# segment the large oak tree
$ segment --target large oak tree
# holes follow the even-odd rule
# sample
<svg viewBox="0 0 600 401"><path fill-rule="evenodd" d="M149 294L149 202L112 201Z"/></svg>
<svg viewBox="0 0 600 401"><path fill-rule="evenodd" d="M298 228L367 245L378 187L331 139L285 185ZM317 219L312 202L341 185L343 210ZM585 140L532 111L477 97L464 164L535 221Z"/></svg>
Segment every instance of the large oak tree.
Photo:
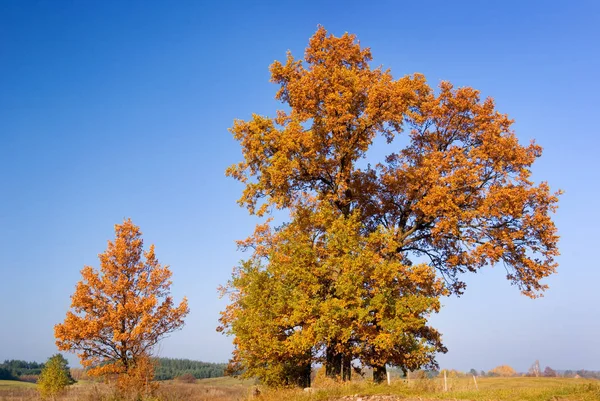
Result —
<svg viewBox="0 0 600 401"><path fill-rule="evenodd" d="M439 333L427 325L427 315L439 311L439 296L462 293L466 287L462 273L475 272L484 266L503 264L509 280L527 296L536 297L547 287L540 281L555 271L558 237L551 216L559 200L545 182L537 184L531 180L531 166L542 150L537 144L521 145L511 128L512 120L497 111L492 99L481 99L478 90L455 87L444 81L435 92L420 74L393 79L390 71L371 67L371 51L361 47L353 35L333 36L320 27L311 39L303 59L295 59L289 52L285 63L276 62L271 65L272 81L280 86L276 96L286 107L273 118L255 115L248 121L236 120L231 131L242 147L243 160L227 169L227 174L245 184L239 203L260 217L276 208L290 211L290 222L275 227L271 219L257 227L255 234L239 244L244 248L253 248L253 255L237 269L224 291L230 294L232 302L222 314L220 330L236 336L233 366L280 383L299 381L288 375L294 368L323 359L329 376L349 378L353 359L374 368L376 382L382 379L387 363L411 370L423 365L435 366L434 352L445 351ZM362 162L378 136L387 140L389 151L384 160Z"/></svg>

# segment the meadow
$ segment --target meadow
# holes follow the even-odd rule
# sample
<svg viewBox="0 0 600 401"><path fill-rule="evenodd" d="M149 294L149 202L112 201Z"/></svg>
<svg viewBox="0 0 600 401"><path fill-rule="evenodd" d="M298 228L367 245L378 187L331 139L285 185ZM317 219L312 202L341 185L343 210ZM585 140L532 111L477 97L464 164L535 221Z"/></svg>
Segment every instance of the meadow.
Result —
<svg viewBox="0 0 600 401"><path fill-rule="evenodd" d="M444 400L499 401L547 401L551 400L574 401L600 401L600 382L596 380L565 378L496 377L490 378L486 377L478 379L476 388L472 378L460 378L448 379L448 392L443 391L443 379L393 380L391 385L374 385L371 381L365 380L341 384L325 381L317 384L310 392L299 389L270 389L255 385L254 381L242 381L228 377L199 380L195 383L183 383L176 381L162 381L155 397L148 399L154 401L235 401L256 400L273 401L277 400L290 401L384 401L407 400L411 401ZM110 387L101 383L81 382L70 387L66 393L56 398L60 401L114 401L121 400L112 391ZM12 381L0 381L0 401L25 401L40 400L34 384Z"/></svg>

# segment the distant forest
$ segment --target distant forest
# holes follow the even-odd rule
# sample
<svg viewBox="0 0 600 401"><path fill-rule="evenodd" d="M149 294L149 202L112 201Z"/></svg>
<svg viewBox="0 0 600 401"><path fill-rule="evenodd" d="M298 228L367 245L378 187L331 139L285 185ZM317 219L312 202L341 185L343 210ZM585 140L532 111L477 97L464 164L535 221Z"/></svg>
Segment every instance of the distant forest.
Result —
<svg viewBox="0 0 600 401"><path fill-rule="evenodd" d="M155 380L171 380L186 375L191 375L198 379L220 377L224 376L225 363L210 363L186 359L156 358ZM5 360L0 366L0 380L25 380L30 381L40 374L44 366L44 363L30 362L19 360ZM600 371L578 370L553 370L548 368L541 375L548 376L547 371L552 371L552 377L575 377L600 379ZM472 368L470 372L460 372L452 370L451 372L457 376L467 375L484 376L495 376L492 372L477 371ZM440 371L419 371L410 373L411 377L419 378L426 377L433 378L439 375ZM393 377L405 377L400 370L391 368L390 372ZM74 370L83 371L79 368Z"/></svg>
<svg viewBox="0 0 600 401"><path fill-rule="evenodd" d="M186 374L192 374L196 379L219 377L223 376L226 364L210 363L185 359L156 358L157 365L155 371L155 380L170 380ZM45 364L34 362L28 362L20 360L5 360L0 366L0 380L20 380L26 377L38 376L43 368Z"/></svg>
<svg viewBox="0 0 600 401"><path fill-rule="evenodd" d="M219 377L223 377L226 364L222 363L211 363L196 361L185 359L157 358L157 366L155 370L155 376L156 380L170 380L187 374L191 374L197 379Z"/></svg>
<svg viewBox="0 0 600 401"><path fill-rule="evenodd" d="M0 380L18 380L22 376L39 375L44 366L43 363L32 362L28 362L20 360L6 360L0 364Z"/></svg>

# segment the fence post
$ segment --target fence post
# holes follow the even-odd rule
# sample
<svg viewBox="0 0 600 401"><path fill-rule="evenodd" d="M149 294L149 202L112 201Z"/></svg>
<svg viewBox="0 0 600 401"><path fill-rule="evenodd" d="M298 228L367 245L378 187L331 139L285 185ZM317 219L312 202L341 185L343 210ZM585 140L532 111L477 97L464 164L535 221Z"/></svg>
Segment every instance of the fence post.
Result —
<svg viewBox="0 0 600 401"><path fill-rule="evenodd" d="M446 370L444 370L444 391L446 392L448 391L447 384L447 379Z"/></svg>
<svg viewBox="0 0 600 401"><path fill-rule="evenodd" d="M478 386L477 381L475 375L473 375L473 379L475 384L476 390L478 390Z"/></svg>

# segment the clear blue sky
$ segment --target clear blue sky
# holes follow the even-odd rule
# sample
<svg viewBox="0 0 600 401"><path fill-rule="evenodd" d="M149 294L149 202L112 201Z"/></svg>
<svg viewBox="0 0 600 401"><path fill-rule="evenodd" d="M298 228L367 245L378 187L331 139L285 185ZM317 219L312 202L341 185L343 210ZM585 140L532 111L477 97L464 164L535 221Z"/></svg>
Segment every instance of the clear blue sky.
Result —
<svg viewBox="0 0 600 401"><path fill-rule="evenodd" d="M515 130L524 144L534 137L546 150L533 169L535 177L565 190L556 219L562 238L559 274L546 281L551 287L543 299L533 301L520 295L504 278L502 267L469 276L466 296L444 299L444 310L431 320L442 332L450 353L439 358L442 367L488 369L503 363L524 371L535 359L556 369L600 369L600 270L597 256L599 217L598 123L600 7L597 1L479 1L301 2L99 1L95 2L2 0L0 10L0 360L10 358L42 361L54 352L53 325L63 319L82 266L98 266L97 256L113 236L113 225L128 216L142 228L146 244L155 243L159 260L172 266L174 297L188 296L191 310L185 328L161 343L159 355L213 361L227 361L232 341L214 331L224 301L217 298L216 288L229 278L233 265L244 256L236 251L234 241L250 234L256 221L235 203L242 186L224 176L225 166L240 160L240 148L227 131L234 118L248 118L252 112L272 115L277 105L273 98L276 87L269 83L268 64L283 59L288 48L299 57L319 23L338 36L346 31L357 34L362 44L372 48L375 63L391 68L395 77L421 71L433 85L443 79L480 89L484 96L494 96L499 109L516 119Z"/></svg>

